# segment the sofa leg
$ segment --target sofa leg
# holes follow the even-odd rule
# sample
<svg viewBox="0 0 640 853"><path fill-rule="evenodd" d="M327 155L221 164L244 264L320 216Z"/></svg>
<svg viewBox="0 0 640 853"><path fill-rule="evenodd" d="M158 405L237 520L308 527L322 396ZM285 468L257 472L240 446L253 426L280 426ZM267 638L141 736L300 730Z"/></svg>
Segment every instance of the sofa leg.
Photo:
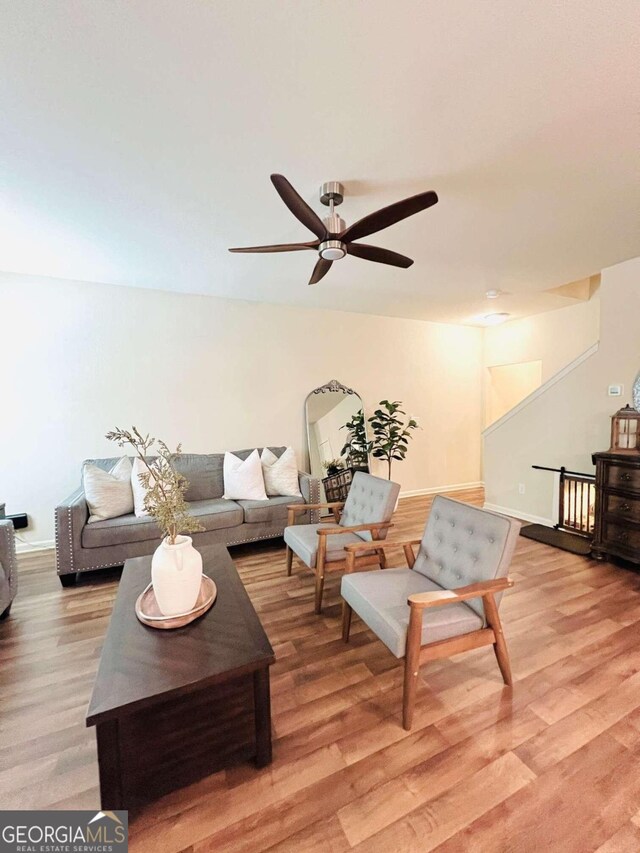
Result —
<svg viewBox="0 0 640 853"><path fill-rule="evenodd" d="M0 621L3 621L7 619L10 614L12 604L8 604L10 605L0 614Z"/></svg>
<svg viewBox="0 0 640 853"><path fill-rule="evenodd" d="M315 614L321 614L322 608L322 602L324 582L324 575L316 575L315 588Z"/></svg>
<svg viewBox="0 0 640 853"><path fill-rule="evenodd" d="M288 546L286 546L286 556L287 576L291 576L292 570L292 565L293 553L292 549Z"/></svg>
<svg viewBox="0 0 640 853"><path fill-rule="evenodd" d="M62 587L65 588L72 587L76 585L77 577L77 573L69 573L67 574L61 574L59 577Z"/></svg>
<svg viewBox="0 0 640 853"><path fill-rule="evenodd" d="M345 643L349 642L352 613L352 607L343 599L342 612L342 638Z"/></svg>

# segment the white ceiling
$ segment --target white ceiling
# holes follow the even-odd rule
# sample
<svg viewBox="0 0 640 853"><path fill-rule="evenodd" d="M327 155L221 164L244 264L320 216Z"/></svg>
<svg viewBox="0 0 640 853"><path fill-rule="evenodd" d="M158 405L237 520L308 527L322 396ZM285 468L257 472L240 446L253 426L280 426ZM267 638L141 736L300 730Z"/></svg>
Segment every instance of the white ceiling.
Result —
<svg viewBox="0 0 640 853"><path fill-rule="evenodd" d="M465 321L486 311L538 312L567 302L541 291L585 276L640 253L638 169L638 0L247 0L0 0L0 169L0 270L426 319ZM306 284L316 257L310 252L260 256L230 255L226 247L312 239L279 200L268 178L272 171L283 172L322 216L316 189L323 180L342 180L348 193L340 212L348 223L397 199L431 188L439 192L440 204L366 240L414 257L414 267L404 271L346 257L314 288ZM514 294L488 303L482 295L490 287Z"/></svg>

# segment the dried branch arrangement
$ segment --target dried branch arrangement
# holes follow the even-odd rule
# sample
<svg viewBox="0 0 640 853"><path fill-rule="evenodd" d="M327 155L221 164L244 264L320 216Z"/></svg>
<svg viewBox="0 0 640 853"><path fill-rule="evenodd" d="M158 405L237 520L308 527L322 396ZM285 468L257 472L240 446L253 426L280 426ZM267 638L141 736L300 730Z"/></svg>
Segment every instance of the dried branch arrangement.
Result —
<svg viewBox="0 0 640 853"><path fill-rule="evenodd" d="M181 533L197 532L204 529L198 520L190 515L184 496L189 483L175 468L174 461L181 453L181 444L177 447L175 452L170 451L165 443L148 435L143 436L134 425L130 431L118 428L106 434L106 438L117 443L120 448L130 445L147 470L139 474L139 479L146 492L144 500L144 508L157 522L170 544L176 544L176 538ZM149 458L148 454L155 443L157 456Z"/></svg>

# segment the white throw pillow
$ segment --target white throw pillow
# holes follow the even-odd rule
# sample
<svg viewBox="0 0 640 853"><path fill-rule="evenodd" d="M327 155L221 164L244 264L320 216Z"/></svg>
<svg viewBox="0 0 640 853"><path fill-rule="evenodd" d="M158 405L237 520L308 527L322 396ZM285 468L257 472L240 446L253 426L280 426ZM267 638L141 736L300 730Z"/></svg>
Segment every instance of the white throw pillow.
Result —
<svg viewBox="0 0 640 853"><path fill-rule="evenodd" d="M279 458L268 448L264 448L261 455L261 461L266 491L267 495L301 497L299 486L299 477L295 452L292 447L288 447Z"/></svg>
<svg viewBox="0 0 640 853"><path fill-rule="evenodd" d="M93 463L87 462L83 465L82 477L84 494L90 511L89 523L133 513L134 506L131 482L131 475L132 467L130 459L125 456L112 467L110 471L106 471Z"/></svg>
<svg viewBox="0 0 640 853"><path fill-rule="evenodd" d="M145 510L144 501L148 490L143 485L138 476L143 473L148 473L148 469L139 457L134 458L134 459L131 474L131 485L133 496L134 514L138 517L146 517L150 514ZM151 477L149 485L153 485L154 481Z"/></svg>
<svg viewBox="0 0 640 853"><path fill-rule="evenodd" d="M224 498L232 500L268 500L265 487L261 463L257 448L244 461L231 452L225 452L223 467L224 487Z"/></svg>

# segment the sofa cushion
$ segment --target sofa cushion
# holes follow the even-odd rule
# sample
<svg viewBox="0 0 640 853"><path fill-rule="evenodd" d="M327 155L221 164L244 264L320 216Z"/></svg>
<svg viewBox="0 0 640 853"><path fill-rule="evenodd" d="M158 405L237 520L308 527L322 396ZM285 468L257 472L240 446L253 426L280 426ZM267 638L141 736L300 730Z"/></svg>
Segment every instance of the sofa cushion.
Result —
<svg viewBox="0 0 640 853"><path fill-rule="evenodd" d="M260 501L238 500L237 503L244 509L244 519L245 523L269 523L286 525L288 516L287 507L289 504L304 503L303 497L281 496L272 496L266 501Z"/></svg>
<svg viewBox="0 0 640 853"><path fill-rule="evenodd" d="M184 453L175 459L174 464L178 473L184 476L188 482L188 487L184 498L189 502L194 502L221 498L224 490L223 483L223 464L224 454L190 454Z"/></svg>
<svg viewBox="0 0 640 853"><path fill-rule="evenodd" d="M319 536L317 532L318 528L325 527L335 527L335 524L305 524L286 527L284 531L284 541L309 568L315 568ZM362 543L363 539L357 534L346 531L344 533L327 535L327 547L326 558L327 562L342 560L346 558L344 547L349 544ZM375 552L366 551L367 556ZM361 552L358 556L364 556Z"/></svg>
<svg viewBox="0 0 640 853"><path fill-rule="evenodd" d="M155 539L160 540L161 534L156 522L148 517L137 517L131 514L86 525L82 532L82 546L86 548L111 546ZM188 504L189 512L198 519L207 531L238 526L243 523L243 510L236 502L222 499L193 501Z"/></svg>
<svg viewBox="0 0 640 853"><path fill-rule="evenodd" d="M422 592L441 591L442 587L418 572L408 569L387 569L355 573L343 576L341 584L341 594L344 599L398 659L405 656L410 611L407 601L409 595ZM484 623L482 618L463 602L423 609L422 644L433 642L481 629Z"/></svg>
<svg viewBox="0 0 640 853"><path fill-rule="evenodd" d="M182 453L174 462L177 471L185 477L189 484L185 497L188 502L221 498L224 492L223 473L223 467L224 453L204 454L196 454ZM84 460L108 471L119 461L120 457ZM245 460L255 448L233 451L240 459ZM278 459L287 448L284 447L271 447L270 449ZM258 448L259 454L263 448Z"/></svg>

